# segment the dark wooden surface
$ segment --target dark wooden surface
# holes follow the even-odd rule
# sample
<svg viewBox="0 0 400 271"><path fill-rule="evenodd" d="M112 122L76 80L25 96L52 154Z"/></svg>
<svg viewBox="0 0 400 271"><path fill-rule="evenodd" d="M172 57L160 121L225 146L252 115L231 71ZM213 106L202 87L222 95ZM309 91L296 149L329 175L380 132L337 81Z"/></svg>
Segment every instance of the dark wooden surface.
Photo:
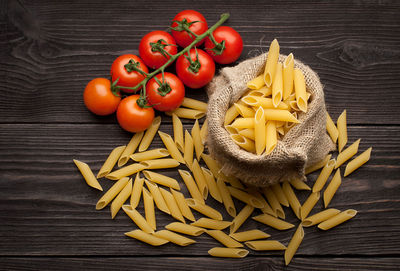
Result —
<svg viewBox="0 0 400 271"><path fill-rule="evenodd" d="M136 226L122 213L111 221L108 208L98 212L93 207L102 193L87 186L72 162L73 158L86 161L96 173L112 148L127 143L131 135L121 130L113 117L97 117L89 113L83 105L82 92L88 81L95 77L107 76L113 59L124 52L136 53L141 36L152 30L166 29L174 15L181 10L191 8L202 12L211 26L222 12L231 12L231 17L226 24L238 30L244 39L245 46L240 61L265 51L273 37L278 39L284 54L290 52L317 71L325 88L327 108L335 120L345 107L348 113L349 143L361 137L360 151L373 146L372 159L361 170L345 178L341 187L331 204L338 209L354 208L360 211L353 220L328 232L319 231L315 227L305 229L305 239L287 270L397 270L400 265L400 52L400 3L393 1L219 1L175 1L169 3L165 1L0 1L0 270L88 270L161 269L280 270L285 268L282 253L252 252L247 258L238 260L209 258L206 251L218 243L206 235L198 236L196 244L183 248L170 244L155 249L122 235ZM249 220L243 227L264 229L286 245L292 233L275 231ZM187 96L207 100L204 90L189 90ZM171 119L164 115L161 130L171 133ZM157 213L158 225L164 225L174 220L161 213ZM296 218L287 208L288 221L296 223ZM175 170L165 170L166 175L178 177ZM101 179L103 187L108 188L113 182ZM299 200L303 203L308 193L301 192ZM157 136L152 146L162 146ZM188 120L183 125L189 129L193 122ZM222 210L213 200L210 204ZM319 202L315 210L323 209Z"/></svg>

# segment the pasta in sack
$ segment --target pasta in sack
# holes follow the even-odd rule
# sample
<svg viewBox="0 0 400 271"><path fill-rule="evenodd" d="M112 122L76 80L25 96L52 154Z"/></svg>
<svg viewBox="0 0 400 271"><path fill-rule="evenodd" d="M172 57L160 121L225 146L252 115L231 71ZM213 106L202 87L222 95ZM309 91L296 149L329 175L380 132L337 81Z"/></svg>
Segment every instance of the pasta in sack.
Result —
<svg viewBox="0 0 400 271"><path fill-rule="evenodd" d="M263 73L268 53L266 53L245 61L236 66L223 68L218 76L208 85L207 90L209 97L209 102L207 114L208 124L208 135L207 142L210 153L221 165L221 171L227 176L233 176L237 177L247 184L259 186L268 186L280 182L294 180L305 180L305 167L315 164L324 158L330 151L334 150L335 146L326 132L326 113L323 88L316 73L311 68L294 59L294 69L299 68L304 75L307 92L311 94L307 106L307 112L297 111L297 118L299 123L290 128L278 142L272 152L268 154L264 153L259 155L239 147L234 141L224 125L224 121L227 110L243 96L248 90L247 83ZM283 63L286 57L280 54L277 61Z"/></svg>

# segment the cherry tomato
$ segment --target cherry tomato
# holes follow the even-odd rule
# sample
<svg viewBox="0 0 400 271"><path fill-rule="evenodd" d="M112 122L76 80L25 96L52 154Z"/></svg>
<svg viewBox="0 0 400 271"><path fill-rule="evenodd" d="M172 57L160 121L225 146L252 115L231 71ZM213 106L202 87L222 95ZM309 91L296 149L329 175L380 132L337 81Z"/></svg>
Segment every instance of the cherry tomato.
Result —
<svg viewBox="0 0 400 271"><path fill-rule="evenodd" d="M146 85L147 98L149 103L156 109L160 111L170 111L178 108L181 104L185 96L185 89L184 85L180 79L175 75L166 71L164 74L164 80L162 79L162 75L161 73L152 78ZM155 78L157 78L158 82L157 81ZM161 85L158 83L159 81Z"/></svg>
<svg viewBox="0 0 400 271"><path fill-rule="evenodd" d="M143 131L147 129L151 124L154 118L154 109L151 107L141 108L137 103L138 98L139 100L140 95L132 95L123 99L120 103L117 110L117 119L120 126L125 130L134 133Z"/></svg>
<svg viewBox="0 0 400 271"><path fill-rule="evenodd" d="M141 41L139 45L139 50L140 56L144 62L147 66L153 69L157 69L163 65L168 61L170 57L168 54L175 55L177 52L177 48L176 43L173 37L168 33L164 31L152 31L144 36ZM168 53L163 52L164 49Z"/></svg>
<svg viewBox="0 0 400 271"><path fill-rule="evenodd" d="M177 43L179 45L182 47L186 47L194 41L195 37L191 34L184 30L184 28L188 28L189 30L198 35L202 34L208 30L208 25L204 16L200 13L194 10L184 10L179 13L175 16L171 25L171 32ZM204 39L196 44L197 47L204 43ZM182 23L177 23L176 21L180 21Z"/></svg>
<svg viewBox="0 0 400 271"><path fill-rule="evenodd" d="M178 58L176 64L176 71L178 76L183 82L187 86L191 88L200 88L204 86L209 83L212 79L215 73L215 64L212 58L204 51L200 49L193 49L189 50L191 62L189 62L188 58L188 52Z"/></svg>
<svg viewBox="0 0 400 271"><path fill-rule="evenodd" d="M134 87L142 81L146 77L138 71L134 71L132 67L137 66L142 72L148 73L148 69L142 60L138 56L131 54L125 54L127 55L122 55L115 59L111 67L111 74L113 82L118 79L117 85L123 87ZM133 93L134 91L130 89L126 89L122 88L121 90L128 93Z"/></svg>
<svg viewBox="0 0 400 271"><path fill-rule="evenodd" d="M237 60L240 56L243 49L243 41L239 33L232 28L228 26L219 26L212 34L215 40L220 44L223 40L225 44L225 48L220 55L216 54L212 49L217 50L217 52L219 48L214 49L215 45L208 36L205 40L205 46L207 53L209 53L215 61L220 64L228 64L232 63Z"/></svg>
<svg viewBox="0 0 400 271"><path fill-rule="evenodd" d="M121 99L121 98L114 95L111 90L111 83L108 79L102 78L97 78L90 81L87 85L84 91L83 95L85 106L92 112L97 115L108 115L113 113L116 111Z"/></svg>

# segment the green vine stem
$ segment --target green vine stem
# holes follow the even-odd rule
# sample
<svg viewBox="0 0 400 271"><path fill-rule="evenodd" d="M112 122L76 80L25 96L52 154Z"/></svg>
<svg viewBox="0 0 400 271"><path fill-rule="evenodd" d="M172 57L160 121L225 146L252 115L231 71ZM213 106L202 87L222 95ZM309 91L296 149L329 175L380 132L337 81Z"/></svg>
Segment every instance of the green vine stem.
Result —
<svg viewBox="0 0 400 271"><path fill-rule="evenodd" d="M164 65L150 73L146 74L146 77L139 84L134 87L125 87L115 86L119 88L133 90L135 91L141 88L141 94L140 92L141 98L142 98L140 103L139 106L142 106L143 101L146 97L146 93L145 86L148 81L157 74L164 71L165 68L179 57L187 52L200 41L204 38L211 35L215 29L221 25L230 17L230 13L223 13L220 17L219 21L207 30L207 31L200 35L196 35L196 37L191 44L186 47L181 51L176 54L171 56L167 62Z"/></svg>

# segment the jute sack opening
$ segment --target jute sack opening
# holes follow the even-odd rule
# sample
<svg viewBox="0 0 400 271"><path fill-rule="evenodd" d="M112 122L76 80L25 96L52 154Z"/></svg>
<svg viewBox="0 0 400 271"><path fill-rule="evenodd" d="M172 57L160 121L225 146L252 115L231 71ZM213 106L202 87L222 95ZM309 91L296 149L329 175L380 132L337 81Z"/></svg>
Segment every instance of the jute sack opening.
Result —
<svg viewBox="0 0 400 271"><path fill-rule="evenodd" d="M207 143L211 156L221 164L221 172L228 176L235 176L248 184L263 187L288 180L297 179L305 180L304 172L306 167L323 159L335 146L326 132L326 112L323 89L318 76L311 68L296 60L293 66L302 70L305 78L307 92L311 93L307 113L301 112L298 116L300 123L291 128L278 143L273 152L268 155L263 154L259 156L242 149L233 142L224 127L224 120L226 111L232 104L240 99L247 90L247 82L263 73L267 56L267 53L242 62L236 66L223 68L218 76L208 85L207 90L209 97L207 117L209 125ZM278 61L283 62L286 56L281 54Z"/></svg>

